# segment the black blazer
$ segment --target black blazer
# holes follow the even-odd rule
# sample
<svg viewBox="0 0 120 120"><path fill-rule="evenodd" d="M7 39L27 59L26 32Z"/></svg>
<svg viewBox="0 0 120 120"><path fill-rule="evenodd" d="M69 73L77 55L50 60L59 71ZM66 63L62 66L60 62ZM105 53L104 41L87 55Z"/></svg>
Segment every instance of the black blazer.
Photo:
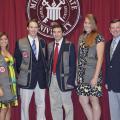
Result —
<svg viewBox="0 0 120 120"><path fill-rule="evenodd" d="M106 44L105 55L106 66L105 69L106 67L105 74L105 81L108 86L108 90L113 90L115 92L120 92L120 40L115 50L111 59L110 61L110 51L111 41L110 41Z"/></svg>
<svg viewBox="0 0 120 120"><path fill-rule="evenodd" d="M39 38L39 52L38 59L37 61L33 52L32 47L30 48L32 49L30 49L32 53L30 57L32 57L32 65L30 65L31 63L31 62L30 60L29 66L32 66L31 68L30 68L32 72L31 71L31 75L32 76L28 77L28 82L30 83L29 86L23 86L19 85L20 88L29 89L34 89L38 81L39 85L39 86L42 90L43 89L47 87L47 82L46 84L47 78L46 79L47 69L47 50L45 41ZM20 68L22 60L22 54L19 48L18 42L17 41L14 55L16 62L16 70L18 74L18 78L19 76ZM43 53L42 48L45 48L45 56Z"/></svg>

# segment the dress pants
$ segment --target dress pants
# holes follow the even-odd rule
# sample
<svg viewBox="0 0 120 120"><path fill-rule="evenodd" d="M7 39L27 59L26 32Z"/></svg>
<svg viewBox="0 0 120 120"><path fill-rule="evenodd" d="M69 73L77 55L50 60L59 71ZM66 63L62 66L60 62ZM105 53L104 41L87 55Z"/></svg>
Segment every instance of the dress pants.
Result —
<svg viewBox="0 0 120 120"><path fill-rule="evenodd" d="M38 82L35 88L36 89L22 89L21 87L20 91L21 103L21 120L29 120L29 105L34 91L35 97L35 102L36 106L37 118L36 116L37 120L46 120L45 115L45 89L40 89L38 84Z"/></svg>
<svg viewBox="0 0 120 120"><path fill-rule="evenodd" d="M111 91L108 92L109 96L109 102L110 110L111 120L120 120L120 93L115 92L111 90Z"/></svg>
<svg viewBox="0 0 120 120"><path fill-rule="evenodd" d="M53 120L63 120L63 111L62 106L64 107L65 113L65 120L73 120L73 105L71 97L71 91L63 92L59 89L58 83L56 77L57 76L52 74L51 83L49 90L50 97L50 101L51 109Z"/></svg>

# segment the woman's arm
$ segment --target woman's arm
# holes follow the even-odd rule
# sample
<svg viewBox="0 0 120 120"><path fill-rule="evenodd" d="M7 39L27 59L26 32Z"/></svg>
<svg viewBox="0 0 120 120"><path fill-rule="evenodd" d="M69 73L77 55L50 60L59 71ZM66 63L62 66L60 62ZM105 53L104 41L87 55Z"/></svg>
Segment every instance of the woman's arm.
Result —
<svg viewBox="0 0 120 120"><path fill-rule="evenodd" d="M2 97L4 94L2 86L0 84L0 96Z"/></svg>
<svg viewBox="0 0 120 120"><path fill-rule="evenodd" d="M94 86L97 84L98 76L99 76L102 65L103 61L104 51L104 46L105 46L103 41L102 41L98 43L97 44L96 48L97 52L97 62L94 75L93 74L93 79L91 81L91 85Z"/></svg>

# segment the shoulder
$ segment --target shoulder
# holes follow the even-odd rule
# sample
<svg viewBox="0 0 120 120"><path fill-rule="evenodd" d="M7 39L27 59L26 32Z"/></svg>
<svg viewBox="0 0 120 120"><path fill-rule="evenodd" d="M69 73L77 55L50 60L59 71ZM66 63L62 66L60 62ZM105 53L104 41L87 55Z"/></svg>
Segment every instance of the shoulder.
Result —
<svg viewBox="0 0 120 120"><path fill-rule="evenodd" d="M105 45L106 47L110 46L110 45L112 41L113 40L110 40L106 42Z"/></svg>
<svg viewBox="0 0 120 120"><path fill-rule="evenodd" d="M16 46L15 44L16 49L20 47L22 45L26 45L27 41L28 43L28 38L26 37L22 37L24 38L21 38L16 41Z"/></svg>
<svg viewBox="0 0 120 120"><path fill-rule="evenodd" d="M100 34L98 34L95 39L96 40L96 44L100 42L105 42L105 41L104 37Z"/></svg>
<svg viewBox="0 0 120 120"><path fill-rule="evenodd" d="M69 45L73 45L73 43L67 39L64 39L64 44Z"/></svg>
<svg viewBox="0 0 120 120"><path fill-rule="evenodd" d="M45 44L46 42L43 38L39 37L37 38L41 41L40 42Z"/></svg>
<svg viewBox="0 0 120 120"><path fill-rule="evenodd" d="M64 42L65 46L70 48L74 48L75 47L72 41L70 41L67 39L65 39Z"/></svg>
<svg viewBox="0 0 120 120"><path fill-rule="evenodd" d="M68 39L65 39L65 43L68 44L72 44L72 42L67 40Z"/></svg>
<svg viewBox="0 0 120 120"><path fill-rule="evenodd" d="M112 40L109 40L105 43L107 44L111 44Z"/></svg>
<svg viewBox="0 0 120 120"><path fill-rule="evenodd" d="M79 39L83 38L85 35L83 32L81 35L80 33Z"/></svg>
<svg viewBox="0 0 120 120"><path fill-rule="evenodd" d="M67 51L75 51L75 47L73 43L70 41L66 39L65 38L64 45L64 50Z"/></svg>
<svg viewBox="0 0 120 120"><path fill-rule="evenodd" d="M54 43L54 41L53 41L49 43L48 44L48 49L53 49Z"/></svg>
<svg viewBox="0 0 120 120"><path fill-rule="evenodd" d="M3 57L1 53L0 55L0 59L3 59ZM1 51L0 50L0 52L1 52ZM1 61L0 60L0 62L1 62Z"/></svg>
<svg viewBox="0 0 120 120"><path fill-rule="evenodd" d="M45 47L46 45L46 41L42 38L38 37L39 40L42 47Z"/></svg>
<svg viewBox="0 0 120 120"><path fill-rule="evenodd" d="M27 35L26 37L23 37L18 40L19 41L23 41L28 40L28 39Z"/></svg>
<svg viewBox="0 0 120 120"><path fill-rule="evenodd" d="M85 34L83 32L81 35L80 33L79 40L80 42L83 38L84 40Z"/></svg>
<svg viewBox="0 0 120 120"><path fill-rule="evenodd" d="M27 35L26 37L21 38L17 40L18 45L19 44L24 43L27 41L28 41Z"/></svg>
<svg viewBox="0 0 120 120"><path fill-rule="evenodd" d="M50 46L54 45L54 41L50 42L49 42L48 46Z"/></svg>

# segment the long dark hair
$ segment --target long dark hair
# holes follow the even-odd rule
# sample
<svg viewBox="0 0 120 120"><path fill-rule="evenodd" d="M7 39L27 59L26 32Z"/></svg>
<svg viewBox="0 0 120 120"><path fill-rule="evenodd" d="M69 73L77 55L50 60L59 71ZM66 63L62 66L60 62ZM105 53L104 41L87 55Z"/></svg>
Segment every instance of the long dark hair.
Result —
<svg viewBox="0 0 120 120"><path fill-rule="evenodd" d="M8 36L7 33L3 32L0 32L0 41L2 36L6 36L8 40ZM8 45L6 47L7 51L9 48L9 42ZM1 45L0 47L0 54L1 52Z"/></svg>

